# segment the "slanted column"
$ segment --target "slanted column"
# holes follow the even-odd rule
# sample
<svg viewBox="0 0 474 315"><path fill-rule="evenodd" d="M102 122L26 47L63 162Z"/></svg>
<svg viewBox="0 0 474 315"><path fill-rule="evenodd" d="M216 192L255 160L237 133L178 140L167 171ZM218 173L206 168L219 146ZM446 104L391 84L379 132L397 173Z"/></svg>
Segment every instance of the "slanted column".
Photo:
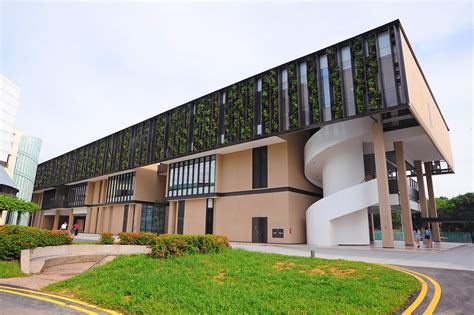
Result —
<svg viewBox="0 0 474 315"><path fill-rule="evenodd" d="M392 223L391 210L389 202L389 197L388 176L386 164L386 158L382 122L381 124L380 120L373 124L373 139L375 162L377 180L379 203L380 220L382 236L382 246L385 248L393 248L394 246L393 228Z"/></svg>
<svg viewBox="0 0 474 315"><path fill-rule="evenodd" d="M55 230L58 229L59 220L59 216L60 210L55 210L55 215L53 224L53 228L51 229Z"/></svg>
<svg viewBox="0 0 474 315"><path fill-rule="evenodd" d="M405 245L410 246L414 246L413 237L413 227L410 207L408 193L408 186L406 172L406 168L404 154L404 147L403 142L399 141L400 142L394 142L394 146L396 158L397 174L397 178L398 188L400 195L400 202L402 218L403 232L404 230Z"/></svg>
<svg viewBox="0 0 474 315"><path fill-rule="evenodd" d="M423 174L422 163L420 160L415 160L417 161L414 161L417 178L418 188L419 201L421 213L421 217L424 218L428 218L428 210L427 206L426 199Z"/></svg>
<svg viewBox="0 0 474 315"><path fill-rule="evenodd" d="M425 162L425 174L427 183L428 197L429 198L428 203L428 210L430 218L437 218L437 210L436 206L433 186L432 175L432 166L431 162ZM431 222L432 229L432 233L433 241L440 242L440 231L438 222Z"/></svg>
<svg viewBox="0 0 474 315"><path fill-rule="evenodd" d="M70 230L71 230L74 222L74 218L73 209L70 209L69 212L68 228Z"/></svg>

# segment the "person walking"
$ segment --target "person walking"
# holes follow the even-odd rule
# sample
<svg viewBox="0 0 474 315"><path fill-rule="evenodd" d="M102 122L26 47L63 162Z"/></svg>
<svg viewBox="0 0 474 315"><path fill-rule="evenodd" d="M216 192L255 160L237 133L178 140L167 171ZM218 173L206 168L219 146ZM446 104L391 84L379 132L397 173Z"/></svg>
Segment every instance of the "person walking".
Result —
<svg viewBox="0 0 474 315"><path fill-rule="evenodd" d="M427 248L432 248L431 235L431 231L429 226L425 228L424 237L425 240L427 245Z"/></svg>
<svg viewBox="0 0 474 315"><path fill-rule="evenodd" d="M68 226L67 222L65 222L61 225L60 230L63 231L67 231L67 228Z"/></svg>
<svg viewBox="0 0 474 315"><path fill-rule="evenodd" d="M414 238L418 249L419 247L420 249L420 242L421 234L417 227L415 227L414 234Z"/></svg>
<svg viewBox="0 0 474 315"><path fill-rule="evenodd" d="M74 237L75 236L77 236L79 232L79 224L76 222L73 226Z"/></svg>

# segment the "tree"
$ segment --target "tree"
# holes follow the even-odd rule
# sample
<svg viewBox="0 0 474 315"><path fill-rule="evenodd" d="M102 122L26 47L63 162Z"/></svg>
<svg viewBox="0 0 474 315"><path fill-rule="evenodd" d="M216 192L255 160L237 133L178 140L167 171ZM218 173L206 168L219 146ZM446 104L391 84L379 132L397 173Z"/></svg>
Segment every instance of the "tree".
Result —
<svg viewBox="0 0 474 315"><path fill-rule="evenodd" d="M451 198L442 197L436 198L436 203L438 211L439 217L446 218L455 218L465 220L467 221L464 223L459 222L455 223L443 223L443 227L452 229L456 229L469 231L474 230L474 222L466 222L474 219L474 193L471 192Z"/></svg>
<svg viewBox="0 0 474 315"><path fill-rule="evenodd" d="M34 213L40 210L40 208L36 203L25 201L16 197L7 195L0 195L0 211L14 211L20 213L18 214L30 213Z"/></svg>

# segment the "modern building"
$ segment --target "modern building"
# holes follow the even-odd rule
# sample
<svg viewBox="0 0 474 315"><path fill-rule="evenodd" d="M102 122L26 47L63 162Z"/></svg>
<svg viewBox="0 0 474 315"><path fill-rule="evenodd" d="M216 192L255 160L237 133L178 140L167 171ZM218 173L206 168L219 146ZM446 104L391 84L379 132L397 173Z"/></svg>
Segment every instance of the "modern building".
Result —
<svg viewBox="0 0 474 315"><path fill-rule="evenodd" d="M78 222L83 230L88 233L132 231L196 234L210 233L227 235L231 241L281 243L307 243L319 245L365 245L371 242L375 225L381 229L383 247L393 247L392 212L401 213L407 244L412 244L412 213L420 210L423 217L436 216L432 175L454 172L447 125L399 21L397 20L245 79L40 164L38 168L33 199L44 209L34 216L31 224L55 230L63 222ZM433 224L434 240L439 242L439 228ZM374 213L381 222L374 222Z"/></svg>
<svg viewBox="0 0 474 315"><path fill-rule="evenodd" d="M0 74L0 145L0 163L5 166L8 162L8 158L13 138L13 131L15 123L18 104L20 93L20 89L12 82Z"/></svg>

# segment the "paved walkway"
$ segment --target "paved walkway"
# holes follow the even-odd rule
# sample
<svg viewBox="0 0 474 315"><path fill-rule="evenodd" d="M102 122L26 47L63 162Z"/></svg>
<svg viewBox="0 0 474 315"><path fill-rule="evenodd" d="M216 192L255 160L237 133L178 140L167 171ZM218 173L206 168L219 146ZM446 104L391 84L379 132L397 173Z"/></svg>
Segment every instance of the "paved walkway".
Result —
<svg viewBox="0 0 474 315"><path fill-rule="evenodd" d="M327 247L318 247L307 245L287 245L265 244L239 243L231 242L232 248L242 248L247 250L282 254L294 256L310 256L310 251L314 249L316 257L330 259L341 259L370 262L368 263L388 264L404 266L423 267L464 270L474 271L474 244L442 243L447 245L432 249L424 248L417 249L412 247L408 248L397 246L393 249L385 249L374 246L349 246Z"/></svg>

